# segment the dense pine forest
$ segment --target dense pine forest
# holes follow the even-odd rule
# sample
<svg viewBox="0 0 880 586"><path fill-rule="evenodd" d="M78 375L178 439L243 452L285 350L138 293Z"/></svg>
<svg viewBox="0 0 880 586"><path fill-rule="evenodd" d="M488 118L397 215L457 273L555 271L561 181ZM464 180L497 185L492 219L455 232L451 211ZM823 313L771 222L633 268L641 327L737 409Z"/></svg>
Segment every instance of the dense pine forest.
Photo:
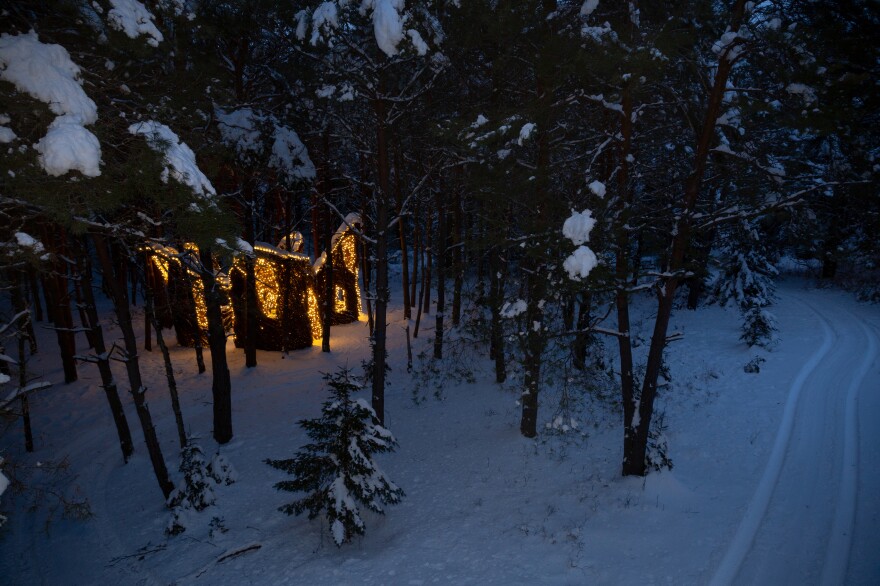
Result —
<svg viewBox="0 0 880 586"><path fill-rule="evenodd" d="M669 444L669 436L710 429L673 413L712 403L716 386L791 389L778 408L809 392L811 376L832 368L811 350L819 335L847 337L840 320L819 313L797 322L788 307L858 307L859 324L873 324L880 295L880 145L878 95L880 5L870 0L652 3L599 0L253 0L9 0L0 13L0 507L0 549L45 522L71 535L103 513L80 476L89 465L62 437L94 424L95 441L77 448L115 469L107 487L125 477L139 511L118 524L162 525L104 567L169 552L187 536L240 535L214 512L248 475L279 494L269 509L320 520L334 550L370 542L371 525L408 511L412 467L393 462L443 459L446 437L458 448L458 414L504 415L511 434L472 439L474 462L494 448L552 463L601 442L606 472L589 487L652 486L706 455ZM148 581L186 583L273 547L265 536L223 544L210 565L149 576ZM858 532L806 581L880 578L876 564L857 570ZM763 580L716 542L709 565L673 583ZM834 368L853 377L851 396L874 377L876 326L851 324L867 362ZM0 566L10 583L135 579L140 573L69 575L32 573L9 557ZM634 573L547 574L549 583L618 583L645 578L643 560ZM373 568L367 583L417 583L394 573L403 559L394 557ZM280 574L213 574L222 583L281 583ZM513 485L534 465L528 458L495 473ZM487 574L489 581L516 583L533 574L521 568ZM437 447L424 438L408 448L403 435L436 428ZM566 528L556 540L585 546L582 529ZM824 302L792 289L792 278L821 290ZM423 414L420 425L401 423L402 404ZM86 411L100 423L54 427ZM452 391L470 386L483 396L472 405ZM285 442L276 436L272 413L284 414ZM752 402L727 406L748 422ZM327 560L323 583L348 583L352 576L332 578ZM786 346L807 323L822 327ZM462 584L463 566L439 581ZM784 370L788 355L807 382ZM250 488L229 503L261 497ZM503 410L488 397L507 392ZM719 446L715 466L729 468ZM298 400L297 388L318 394Z"/></svg>

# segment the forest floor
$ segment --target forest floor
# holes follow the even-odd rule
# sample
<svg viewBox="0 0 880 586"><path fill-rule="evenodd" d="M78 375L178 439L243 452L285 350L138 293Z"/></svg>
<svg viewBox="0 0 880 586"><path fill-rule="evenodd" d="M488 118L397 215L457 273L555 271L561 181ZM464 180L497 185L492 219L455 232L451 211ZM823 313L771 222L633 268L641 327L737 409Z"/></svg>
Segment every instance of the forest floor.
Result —
<svg viewBox="0 0 880 586"><path fill-rule="evenodd" d="M346 365L358 371L368 349L365 322L334 327L330 354L315 347L289 354L259 352L259 367L246 370L242 352L228 345L233 385L233 441L219 448L211 437L211 371L197 375L193 349L174 347L172 353L186 425L209 456L220 451L238 471L238 482L216 488L217 505L191 517L186 532L170 538L163 533L170 516L152 472L130 396L123 394L136 445L134 459L124 465L96 367L82 363L78 382L64 386L53 334L40 330L40 352L30 364L31 371L56 384L30 401L37 451L24 455L20 422L5 427L0 436L0 450L39 493L37 511L26 511L34 494L3 494L2 510L10 519L0 531L0 583L13 585L120 584L390 584L880 584L880 359L880 306L860 304L844 291L811 288L803 279L781 282L775 307L780 340L771 351L747 348L739 339L739 312L717 307L675 311L671 330L685 334L668 348L669 380L657 401L674 469L638 478L621 478L622 429L613 380L602 374L585 375L548 364L539 417L542 430L536 441L520 437L516 369L507 384L495 385L490 361L462 332L453 333L445 361L427 360L434 316L423 316L414 374L406 373L405 323L399 307L390 314L390 381L385 422L401 444L397 452L379 457L382 468L407 494L383 516L366 513L366 536L337 549L323 521L285 515L276 510L295 496L272 488L286 476L262 461L290 457L308 440L296 421L317 416L327 395L320 375ZM142 352L149 401L168 467L177 480L178 448L160 353ZM83 522L52 513L53 489L70 492L75 485L94 515ZM613 349L608 341L593 354L610 365ZM107 319L105 335L110 342L119 337L119 329ZM113 364L122 392L126 388L123 364ZM745 373L745 364L763 357L759 373ZM645 297L636 308L649 317L652 303ZM69 473L48 472L64 459Z"/></svg>

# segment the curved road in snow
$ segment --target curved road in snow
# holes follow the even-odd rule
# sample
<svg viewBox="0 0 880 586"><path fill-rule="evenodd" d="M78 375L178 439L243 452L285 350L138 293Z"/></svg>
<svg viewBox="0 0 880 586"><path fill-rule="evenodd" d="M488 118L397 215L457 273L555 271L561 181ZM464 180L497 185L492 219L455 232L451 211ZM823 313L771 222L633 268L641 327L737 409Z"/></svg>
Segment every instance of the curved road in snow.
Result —
<svg viewBox="0 0 880 586"><path fill-rule="evenodd" d="M731 584L818 584L829 585L870 583L877 568L850 568L855 533L876 544L876 528L865 526L880 497L875 491L880 475L880 453L876 447L880 399L880 377L877 372L880 343L876 325L867 324L838 304L815 304L815 297L808 302L795 295L795 300L815 315L823 334L820 344L806 359L791 385L779 429L768 463L740 524L711 582L715 586Z"/></svg>

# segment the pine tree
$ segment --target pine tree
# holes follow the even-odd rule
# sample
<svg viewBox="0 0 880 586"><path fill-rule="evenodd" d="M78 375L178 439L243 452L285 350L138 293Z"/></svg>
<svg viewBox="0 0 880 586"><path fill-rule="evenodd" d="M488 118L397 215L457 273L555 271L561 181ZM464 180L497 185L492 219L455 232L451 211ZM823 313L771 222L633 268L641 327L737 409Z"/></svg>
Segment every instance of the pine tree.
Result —
<svg viewBox="0 0 880 586"><path fill-rule="evenodd" d="M187 529L187 516L190 511L202 511L215 503L216 497L213 488L217 485L228 485L236 482L237 474L232 466L222 455L218 454L208 463L200 446L190 437L181 451L181 463L179 469L183 476L165 502L173 512L165 531L170 535L178 535Z"/></svg>
<svg viewBox="0 0 880 586"><path fill-rule="evenodd" d="M323 376L331 392L330 399L323 404L321 417L298 422L314 442L304 446L292 459L276 460L266 459L267 464L294 476L294 480L287 480L274 484L277 490L306 493L305 497L278 508L286 514L300 514L308 510L309 519L314 519L324 511L334 541L338 547L351 540L355 534L364 535L365 525L360 513L359 504L375 512L383 514L382 504L397 504L405 494L377 466L373 460L373 454L393 451L397 444L392 434L380 425L375 412L364 399L352 399L351 394L361 387L353 381L350 370L343 369L336 373Z"/></svg>
<svg viewBox="0 0 880 586"><path fill-rule="evenodd" d="M775 317L765 308L771 305L774 295L773 277L779 273L768 259L757 225L743 220L734 230L722 252L726 258L722 270L711 283L712 297L721 305L736 304L743 314L742 339L750 346L769 346L774 342L777 328Z"/></svg>

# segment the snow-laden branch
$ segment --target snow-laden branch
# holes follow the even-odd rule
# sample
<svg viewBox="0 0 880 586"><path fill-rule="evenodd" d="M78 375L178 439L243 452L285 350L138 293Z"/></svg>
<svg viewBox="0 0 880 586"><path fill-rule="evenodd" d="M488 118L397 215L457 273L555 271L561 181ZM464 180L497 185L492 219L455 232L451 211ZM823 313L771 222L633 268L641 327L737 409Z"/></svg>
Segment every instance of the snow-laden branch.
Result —
<svg viewBox="0 0 880 586"><path fill-rule="evenodd" d="M161 177L162 181L167 183L170 176L179 182L190 187L194 194L207 203L208 207L217 207L213 199L216 195L216 191L208 178L204 174L197 165L194 152L167 126L156 121L144 121L130 125L128 129L130 134L144 136L149 146L155 151L164 155L164 162L166 166L162 172ZM199 205L192 203L191 207L196 211L200 211Z"/></svg>
<svg viewBox="0 0 880 586"><path fill-rule="evenodd" d="M30 314L30 309L26 309L19 312L12 317L6 324L0 325L0 335L1 335L14 324L18 323L21 319Z"/></svg>
<svg viewBox="0 0 880 586"><path fill-rule="evenodd" d="M97 121L97 105L86 94L82 87L81 70L71 59L66 49L60 45L42 43L34 30L24 34L14 35L3 33L0 37L0 79L14 84L18 90L46 103L57 116L49 126L47 133L34 147L39 154L39 163L49 175L60 176L74 170L88 177L100 176L101 148L97 137L84 127Z"/></svg>
<svg viewBox="0 0 880 586"><path fill-rule="evenodd" d="M147 44L156 48L164 39L162 33L158 30L154 23L155 16L138 0L110 0L110 4L114 7L108 13L108 21L111 27L124 33L131 39L135 39L142 35L147 36Z"/></svg>
<svg viewBox="0 0 880 586"><path fill-rule="evenodd" d="M4 398L0 402L0 410L4 410L13 402L20 397L30 394L36 391L44 389L52 386L52 383L47 381L39 381L26 385L25 387L17 388L12 391Z"/></svg>
<svg viewBox="0 0 880 586"><path fill-rule="evenodd" d="M851 185L871 183L870 181L852 181L848 182L823 182L797 191L782 198L767 202L759 206L747 209L742 209L737 206L731 206L718 211L712 214L695 214L692 219L706 219L701 224L694 224L694 229L703 230L735 220L759 217L773 211L796 206L803 203L803 196L814 191L840 185Z"/></svg>

